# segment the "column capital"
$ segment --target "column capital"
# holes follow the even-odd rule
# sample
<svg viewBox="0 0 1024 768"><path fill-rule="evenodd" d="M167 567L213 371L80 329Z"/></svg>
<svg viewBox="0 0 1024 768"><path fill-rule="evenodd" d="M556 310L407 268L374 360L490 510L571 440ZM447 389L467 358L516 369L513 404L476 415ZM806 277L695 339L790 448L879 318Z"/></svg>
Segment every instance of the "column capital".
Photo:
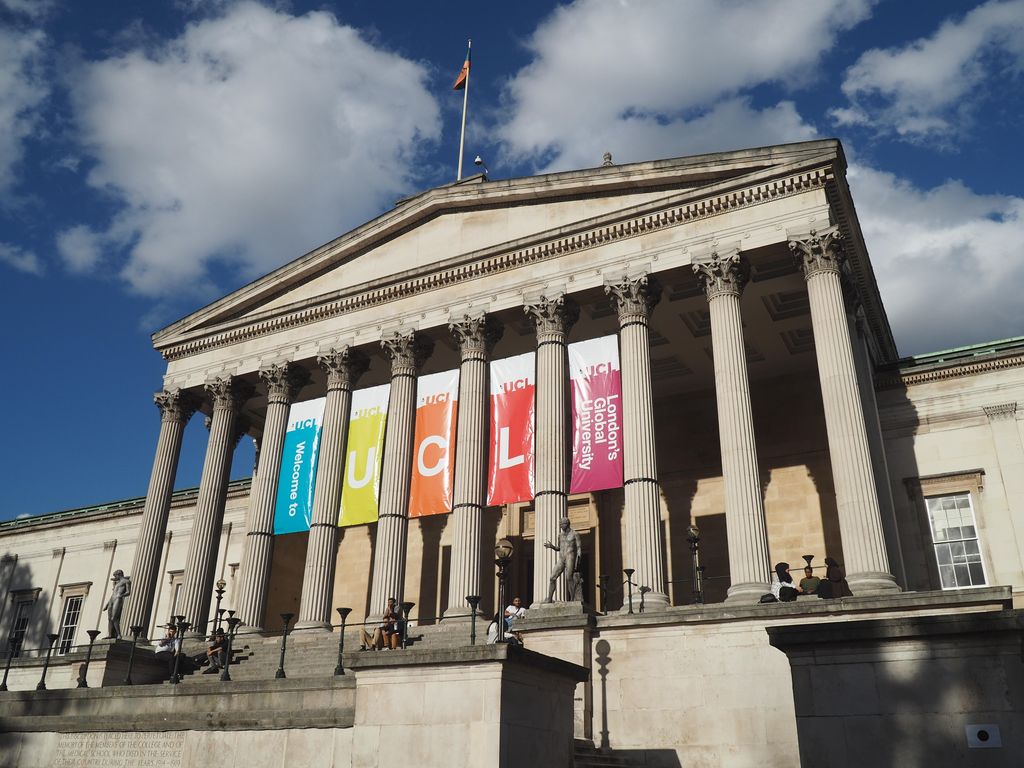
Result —
<svg viewBox="0 0 1024 768"><path fill-rule="evenodd" d="M227 410L238 411L252 395L254 390L252 385L236 377L227 376L210 379L204 384L204 388L212 400L214 410Z"/></svg>
<svg viewBox="0 0 1024 768"><path fill-rule="evenodd" d="M464 314L461 318L452 318L448 326L449 330L455 338L459 345L462 360L486 360L496 344L502 337L504 330L503 324L494 316L482 313L477 315Z"/></svg>
<svg viewBox="0 0 1024 768"><path fill-rule="evenodd" d="M433 352L434 342L427 336L412 330L396 331L381 341L381 345L391 362L392 372L392 378L403 375L410 376L416 376L423 364Z"/></svg>
<svg viewBox="0 0 1024 768"><path fill-rule="evenodd" d="M187 423L191 417L198 409L201 404L200 399L190 392L182 389L172 389L154 393L154 401L161 413L161 421Z"/></svg>
<svg viewBox="0 0 1024 768"><path fill-rule="evenodd" d="M723 252L713 251L699 261L692 264L692 268L701 283L709 302L717 297L727 295L740 296L749 278L749 264L738 249L731 249Z"/></svg>
<svg viewBox="0 0 1024 768"><path fill-rule="evenodd" d="M261 368L258 372L258 376L267 388L268 396L268 403L279 403L287 405L291 403L302 388L310 382L310 374L306 369L292 362L288 362L281 364L274 364Z"/></svg>
<svg viewBox="0 0 1024 768"><path fill-rule="evenodd" d="M807 280L818 274L829 272L840 273L843 259L842 234L837 225L821 231L813 230L804 235L788 235L788 244L791 251L795 254Z"/></svg>
<svg viewBox="0 0 1024 768"><path fill-rule="evenodd" d="M657 278L647 272L635 277L622 276L617 278L607 278L604 287L605 293L614 299L620 325L635 322L646 322L655 305L660 301L663 289Z"/></svg>
<svg viewBox="0 0 1024 768"><path fill-rule="evenodd" d="M578 319L580 311L578 304L564 293L560 293L552 296L542 294L526 300L524 310L535 326L539 343L546 340L563 341L565 336Z"/></svg>
<svg viewBox="0 0 1024 768"><path fill-rule="evenodd" d="M327 390L351 390L369 366L369 358L366 353L349 345L344 345L339 349L332 348L317 356L317 363L327 374Z"/></svg>

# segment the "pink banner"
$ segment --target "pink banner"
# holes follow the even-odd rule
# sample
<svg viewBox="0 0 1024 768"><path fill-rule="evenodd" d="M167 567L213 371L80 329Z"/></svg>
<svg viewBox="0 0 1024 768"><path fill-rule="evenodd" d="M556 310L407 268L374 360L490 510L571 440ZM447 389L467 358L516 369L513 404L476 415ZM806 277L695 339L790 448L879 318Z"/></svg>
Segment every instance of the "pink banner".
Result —
<svg viewBox="0 0 1024 768"><path fill-rule="evenodd" d="M570 493L579 493L623 486L621 377L617 336L613 335L570 344L568 350L573 403L573 455Z"/></svg>
<svg viewBox="0 0 1024 768"><path fill-rule="evenodd" d="M490 441L487 505L497 505L533 499L534 493L534 426L535 352L490 362Z"/></svg>

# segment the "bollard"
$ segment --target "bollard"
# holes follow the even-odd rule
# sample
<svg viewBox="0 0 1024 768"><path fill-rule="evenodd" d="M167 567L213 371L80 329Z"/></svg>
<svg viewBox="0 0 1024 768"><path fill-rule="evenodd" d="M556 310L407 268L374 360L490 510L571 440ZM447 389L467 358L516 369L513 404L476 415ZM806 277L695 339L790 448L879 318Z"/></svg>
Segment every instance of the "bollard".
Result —
<svg viewBox="0 0 1024 768"><path fill-rule="evenodd" d="M464 597L472 609L471 616L471 645L475 645L476 641L476 626L477 610L481 599L480 596L474 595Z"/></svg>
<svg viewBox="0 0 1024 768"><path fill-rule="evenodd" d="M285 679L286 677L284 666L285 660L287 638L289 633L289 623L295 615L292 613L282 613L281 617L284 624L284 631L282 637L279 666L275 674L275 679Z"/></svg>
<svg viewBox="0 0 1024 768"><path fill-rule="evenodd" d="M143 630L142 626L132 626L130 630L132 637L132 643L130 651L126 676L124 682L125 685L132 685L133 683L131 677L138 637L139 637Z"/></svg>
<svg viewBox="0 0 1024 768"><path fill-rule="evenodd" d="M348 607L340 607L336 609L341 619L341 625L338 649L338 661L334 673L335 676L344 675L343 659L344 641L344 636L347 616L351 613L352 609Z"/></svg>
<svg viewBox="0 0 1024 768"><path fill-rule="evenodd" d="M90 664L94 643L97 636L101 634L101 630L88 630L89 642L86 659L83 667L77 680L77 688L88 688L87 675Z"/></svg>
<svg viewBox="0 0 1024 768"><path fill-rule="evenodd" d="M47 637L49 644L40 681L36 686L36 690L46 690L46 686L45 681L51 657L54 644L60 635L55 634L48 634Z"/></svg>

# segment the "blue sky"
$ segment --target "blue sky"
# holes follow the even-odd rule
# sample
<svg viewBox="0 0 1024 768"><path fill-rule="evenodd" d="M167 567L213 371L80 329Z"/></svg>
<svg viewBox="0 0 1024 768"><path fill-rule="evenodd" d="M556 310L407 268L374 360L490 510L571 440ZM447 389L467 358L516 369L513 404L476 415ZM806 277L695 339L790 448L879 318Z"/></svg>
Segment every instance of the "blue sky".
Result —
<svg viewBox="0 0 1024 768"><path fill-rule="evenodd" d="M0 520L145 494L159 424L150 394L160 388L164 366L148 334L386 209L399 197L453 179L462 95L450 91L470 36L474 42L468 157L484 155L493 178L598 165L605 149L620 163L838 135L845 143L856 204L900 351L909 354L1024 334L1024 198L1020 128L1024 111L1024 0L994 0L985 3L914 0L582 0L569 4L305 2L0 0L0 354L6 364L0 387L6 426L0 448ZM177 485L197 484L206 434L197 418L188 428ZM248 476L253 452L246 440L236 453L233 476Z"/></svg>

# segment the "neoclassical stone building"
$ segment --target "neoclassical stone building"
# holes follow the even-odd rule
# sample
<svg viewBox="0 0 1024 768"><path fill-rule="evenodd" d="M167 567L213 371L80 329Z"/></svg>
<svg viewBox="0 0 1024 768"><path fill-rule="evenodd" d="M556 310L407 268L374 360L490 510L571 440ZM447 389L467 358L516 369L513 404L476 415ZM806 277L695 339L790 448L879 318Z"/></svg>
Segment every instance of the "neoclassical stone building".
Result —
<svg viewBox="0 0 1024 768"><path fill-rule="evenodd" d="M636 670L701 633L718 649L749 648L769 691L789 691L787 657L768 645L766 627L793 623L754 607L768 586L774 563L833 557L844 565L856 600L847 619L1006 609L1024 593L1024 435L1018 404L1024 397L1024 341L1013 340L900 360L845 178L845 158L837 141L811 142L506 180L476 176L401 200L392 210L158 332L152 337L168 368L156 400L161 424L145 499L0 524L2 634L67 631L69 598L80 597L69 648L100 613L111 569L120 567L133 578L124 621L152 638L171 614L208 622L217 581L248 632L277 629L286 610L311 634L332 627L337 606L353 607L352 622L377 615L389 595L416 604L411 615L421 627L467 617L466 595L480 595L485 614L496 610L493 546L500 537L513 541L512 590L535 605L545 598L560 518L567 516L582 537L585 601L608 615L565 629L539 621L529 645L596 671L609 655L600 638L619 635ZM585 493L571 493L572 399L567 344L617 336L621 381L622 485ZM534 480L532 498L488 507L489 362L535 352ZM410 518L418 378L453 369L459 370L450 513ZM354 392L389 383L376 522L338 527ZM309 531L273 534L291 405L325 397ZM577 689L576 736L621 746L652 745L652 734L629 719L642 696L602 677ZM796 717L755 706L760 736L731 733L718 741L740 750L771 742L784 763L796 754ZM210 436L199 489L173 492L185 424L206 415ZM258 442L252 482L228 482L234 447L245 434ZM698 526L704 594L696 596L692 550L690 526ZM805 606L806 622L826 621L836 609L815 603ZM680 713L665 703L646 722L672 722ZM629 614L628 605L643 587L644 615ZM729 695L704 710L733 711ZM646 647L641 639L660 631L659 646ZM680 690L693 681L680 671Z"/></svg>

